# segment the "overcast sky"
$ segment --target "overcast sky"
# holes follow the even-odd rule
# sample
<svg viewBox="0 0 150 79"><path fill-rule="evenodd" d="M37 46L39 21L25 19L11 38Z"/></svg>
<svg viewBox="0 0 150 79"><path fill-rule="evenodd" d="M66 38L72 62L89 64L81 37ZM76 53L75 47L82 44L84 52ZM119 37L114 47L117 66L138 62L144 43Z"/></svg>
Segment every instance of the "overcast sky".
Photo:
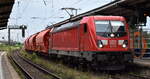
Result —
<svg viewBox="0 0 150 79"><path fill-rule="evenodd" d="M78 14L88 11L95 8L99 7L108 3L114 0L15 0L15 4L14 4L13 8L9 21L8 25L21 25L23 24L28 26L26 32L26 36L25 38L32 34L38 32L43 29L49 25L56 23L65 19L69 18L68 14L64 11L61 10L61 8L70 7L75 8L81 10L78 10ZM21 38L21 31L17 30L13 30L12 32L11 30L11 39L14 40L18 41L22 41L25 39L23 38ZM7 41L7 29L5 30L0 31L1 35L0 36L0 41L3 36ZM63 17L65 18L62 18Z"/></svg>
<svg viewBox="0 0 150 79"><path fill-rule="evenodd" d="M78 14L88 11L95 8L99 7L112 1L114 0L15 0L15 4L14 4L13 8L9 21L8 25L21 25L23 24L28 26L26 32L26 36L25 38L32 34L38 32L43 29L49 25L53 24L66 19L70 17L69 16L66 12L61 10L61 8L70 7L75 8L81 10L78 10ZM11 39L14 40L18 41L22 41L25 39L23 38L21 38L21 30L12 30L11 33ZM0 39L1 41L3 36L5 39L3 40L7 40L7 29L0 31L1 35L0 34ZM62 18L63 17L65 18Z"/></svg>

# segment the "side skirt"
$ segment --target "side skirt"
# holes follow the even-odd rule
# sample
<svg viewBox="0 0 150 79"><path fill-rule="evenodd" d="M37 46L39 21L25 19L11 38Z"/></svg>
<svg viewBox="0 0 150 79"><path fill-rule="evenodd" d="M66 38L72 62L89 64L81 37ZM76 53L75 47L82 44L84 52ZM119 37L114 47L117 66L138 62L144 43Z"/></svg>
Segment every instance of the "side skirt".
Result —
<svg viewBox="0 0 150 79"><path fill-rule="evenodd" d="M93 60L93 54L95 53L90 52L86 52L72 51L63 51L53 50L49 50L49 54L54 54L61 55L72 56L81 58L85 58L86 60L91 61Z"/></svg>
<svg viewBox="0 0 150 79"><path fill-rule="evenodd" d="M82 58L87 60L88 61L93 61L94 60L99 61L103 61L112 60L112 58L116 58L114 59L118 58L118 60L122 60L127 62L132 60L133 58L131 54L132 53L126 52L115 52L117 53L113 52L109 53L111 52L100 52L102 53L98 52L90 52L86 51L88 52L73 51L65 51L53 50L49 50L49 54L54 54L59 56L63 55L61 56L69 56Z"/></svg>

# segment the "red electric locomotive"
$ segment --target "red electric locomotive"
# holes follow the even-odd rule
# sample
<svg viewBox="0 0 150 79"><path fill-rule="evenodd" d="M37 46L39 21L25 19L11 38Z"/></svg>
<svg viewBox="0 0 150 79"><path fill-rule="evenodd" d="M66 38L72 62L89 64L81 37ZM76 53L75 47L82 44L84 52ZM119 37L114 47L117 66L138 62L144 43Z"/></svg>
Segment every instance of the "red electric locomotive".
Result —
<svg viewBox="0 0 150 79"><path fill-rule="evenodd" d="M65 56L66 58L68 57L72 57L72 59L76 59L75 58L79 59L83 59L87 61L92 62L93 66L98 65L100 65L102 68L110 70L111 69L120 69L124 68L125 64L126 63L132 61L132 56L130 52L130 48L129 43L130 45L129 36L129 32L128 25L123 17L119 16L87 16L89 17L84 17L80 20L79 21L69 22L64 24L58 25L50 29L49 32L45 32L45 34L50 34L46 36L44 35L42 38L41 36L42 39L47 38L47 40L43 40L48 44L42 44L48 46L48 48L44 49L45 51L49 49L48 54L53 55L57 55L58 57Z"/></svg>
<svg viewBox="0 0 150 79"><path fill-rule="evenodd" d="M50 49L49 53L54 54L71 56L76 57L83 58L89 61L92 61L97 63L101 63L103 62L102 66L107 68L116 67L122 67L124 66L120 66L126 62L131 61L132 61L132 55L131 57L129 42L130 44L129 37L129 31L128 26L124 18L119 16L88 16L90 17L85 17L79 21L67 23L54 28L51 32L52 38L49 39L52 40L49 50ZM115 63L115 67L111 65ZM109 66L106 65L110 64L109 65Z"/></svg>

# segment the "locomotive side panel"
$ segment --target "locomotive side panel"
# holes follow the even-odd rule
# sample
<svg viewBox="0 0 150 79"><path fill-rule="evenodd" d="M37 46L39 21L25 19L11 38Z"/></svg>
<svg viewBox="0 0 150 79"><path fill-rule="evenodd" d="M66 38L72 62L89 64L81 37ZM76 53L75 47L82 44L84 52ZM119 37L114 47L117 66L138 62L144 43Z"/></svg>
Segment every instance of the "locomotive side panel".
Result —
<svg viewBox="0 0 150 79"><path fill-rule="evenodd" d="M83 18L83 20L81 20L81 24L82 24L80 27L80 33L81 37L80 41L81 39L80 45L81 43L81 49L83 49L83 51L96 51L97 47L96 48L96 44L95 40L96 42L95 38L96 40L96 35L94 30L93 19L94 18Z"/></svg>
<svg viewBox="0 0 150 79"><path fill-rule="evenodd" d="M60 32L54 33L53 33L52 37L53 35L53 39L52 50L57 50L72 51L79 51L79 32L78 27L73 27L75 28L68 29L67 31L65 30Z"/></svg>

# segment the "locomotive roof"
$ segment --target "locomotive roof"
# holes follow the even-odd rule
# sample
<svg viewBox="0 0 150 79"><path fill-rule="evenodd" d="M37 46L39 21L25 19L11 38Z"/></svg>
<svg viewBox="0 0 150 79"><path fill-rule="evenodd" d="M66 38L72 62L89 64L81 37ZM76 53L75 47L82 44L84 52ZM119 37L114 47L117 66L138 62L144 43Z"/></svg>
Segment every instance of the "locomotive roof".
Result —
<svg viewBox="0 0 150 79"><path fill-rule="evenodd" d="M53 29L52 33L53 31L53 33L56 32L62 31L68 29L75 27L76 27L81 23L78 21L74 22L72 22L61 25L58 27Z"/></svg>

